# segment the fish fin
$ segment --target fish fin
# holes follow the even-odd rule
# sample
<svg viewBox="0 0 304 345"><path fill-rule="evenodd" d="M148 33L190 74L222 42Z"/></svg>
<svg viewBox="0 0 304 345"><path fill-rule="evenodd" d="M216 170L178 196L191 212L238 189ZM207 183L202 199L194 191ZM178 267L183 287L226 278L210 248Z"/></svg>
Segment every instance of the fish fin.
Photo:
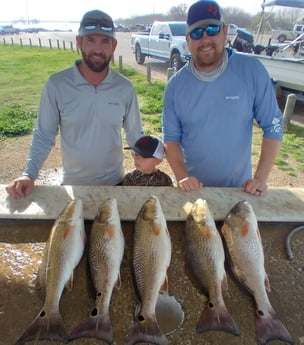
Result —
<svg viewBox="0 0 304 345"><path fill-rule="evenodd" d="M167 345L168 341L165 335L161 331L157 323L156 319L149 318L145 319L141 314L138 314L125 340L124 345L131 345L135 344L139 342L143 342L150 343L158 345Z"/></svg>
<svg viewBox="0 0 304 345"><path fill-rule="evenodd" d="M288 343L292 345L294 344L294 340L288 331L279 319L273 310L267 317L262 317L258 315L256 318L256 333L257 341L258 345L266 345L269 341L276 340L280 340Z"/></svg>
<svg viewBox="0 0 304 345"><path fill-rule="evenodd" d="M249 231L249 224L247 220L245 220L241 228L241 233L242 237L248 236L247 235Z"/></svg>
<svg viewBox="0 0 304 345"><path fill-rule="evenodd" d="M71 275L67 281L65 285L65 286L68 290L70 292L72 291L73 285L73 273L72 271Z"/></svg>
<svg viewBox="0 0 304 345"><path fill-rule="evenodd" d="M21 335L16 342L15 345L21 345L28 341L37 340L35 341L42 340L49 340L63 342L67 342L68 338L63 321L62 317L58 312L54 312L46 314L43 308L37 316Z"/></svg>
<svg viewBox="0 0 304 345"><path fill-rule="evenodd" d="M226 292L229 290L228 285L227 276L226 271L223 276L222 282L221 287L222 285L222 290Z"/></svg>
<svg viewBox="0 0 304 345"><path fill-rule="evenodd" d="M209 226L205 224L205 225L202 230L202 231L204 235L204 237L205 237L209 240L212 236L211 230L210 230Z"/></svg>
<svg viewBox="0 0 304 345"><path fill-rule="evenodd" d="M108 222L106 226L106 230L107 232L109 237L112 239L115 235L117 231L116 230L116 226L113 224L109 223Z"/></svg>
<svg viewBox="0 0 304 345"><path fill-rule="evenodd" d="M119 272L116 283L115 282L115 287L118 291L121 287L121 277Z"/></svg>
<svg viewBox="0 0 304 345"><path fill-rule="evenodd" d="M69 236L72 231L73 231L73 227L71 226L70 222L67 222L64 226L63 236L63 240L66 240Z"/></svg>
<svg viewBox="0 0 304 345"><path fill-rule="evenodd" d="M113 341L113 330L110 318L108 312L102 314L98 314L98 310L95 306L91 312L89 317L81 322L72 330L69 336L69 341L81 338L94 338L105 341L110 345Z"/></svg>
<svg viewBox="0 0 304 345"><path fill-rule="evenodd" d="M153 231L154 235L158 236L161 232L161 228L159 224L155 222L153 222Z"/></svg>
<svg viewBox="0 0 304 345"><path fill-rule="evenodd" d="M262 239L259 228L257 225L257 229L256 232L257 230L257 235L259 239L259 240L262 244Z"/></svg>
<svg viewBox="0 0 304 345"><path fill-rule="evenodd" d="M213 302L209 301L207 306L201 313L201 315L196 327L197 334L198 333L214 330L227 332L238 336L240 335L240 331L234 320L228 311L225 306L219 306L215 309Z"/></svg>
<svg viewBox="0 0 304 345"><path fill-rule="evenodd" d="M265 287L268 292L271 292L271 288L269 279L267 274L265 272Z"/></svg>
<svg viewBox="0 0 304 345"><path fill-rule="evenodd" d="M169 290L169 289L168 285L169 286L167 274L165 278L165 279L160 289L160 292L166 294L168 294Z"/></svg>

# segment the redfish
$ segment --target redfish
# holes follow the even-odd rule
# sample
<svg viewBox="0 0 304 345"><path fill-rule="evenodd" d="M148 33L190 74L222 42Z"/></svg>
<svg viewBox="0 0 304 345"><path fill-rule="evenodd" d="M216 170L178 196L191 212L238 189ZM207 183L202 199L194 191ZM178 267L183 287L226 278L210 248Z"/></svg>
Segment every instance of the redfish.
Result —
<svg viewBox="0 0 304 345"><path fill-rule="evenodd" d="M196 328L198 332L203 332L211 330L225 331L237 335L241 333L227 309L222 294L222 288L228 290L227 278L224 266L225 256L224 250L221 238L207 204L206 200L197 199L186 219L185 234L186 264L187 271L194 282L208 297L208 302L206 306L202 311Z"/></svg>
<svg viewBox="0 0 304 345"><path fill-rule="evenodd" d="M77 200L69 203L56 220L51 230L50 235L45 248L44 257L37 276L38 281L45 290L45 299L43 307L37 316L30 325L17 340L16 345L20 345L32 340L47 340L67 342L68 338L64 323L59 311L59 304L61 296L65 286L71 291L73 284L73 272L81 259L84 251L86 237L85 232L83 214L83 205L81 200Z"/></svg>
<svg viewBox="0 0 304 345"><path fill-rule="evenodd" d="M257 341L259 345L263 345L272 340L281 340L294 345L294 341L288 331L279 319L270 302L267 293L270 289L270 283L264 267L264 253L256 216L252 207L248 201L240 201L229 212L224 221L221 231L224 237L228 252L232 271L237 280L248 290L255 300L256 308L256 325L255 323Z"/></svg>
<svg viewBox="0 0 304 345"><path fill-rule="evenodd" d="M116 198L106 200L100 206L92 226L89 243L89 261L91 274L96 292L95 304L91 311L89 318L81 322L71 333L69 338L70 340L85 337L93 337L109 343L113 343L113 331L109 313L109 307L114 286L119 289L121 285L120 274L120 268L124 252L125 241L121 226L120 218Z"/></svg>
<svg viewBox="0 0 304 345"><path fill-rule="evenodd" d="M159 292L168 293L168 287L167 270L169 266L171 258L171 241L166 222L159 200L155 196L151 196L143 205L137 216L135 223L133 259L134 280L136 293L140 303L140 307L136 315L134 323L125 341L125 345L131 345L140 342L146 342L161 345L167 345L168 341L166 337L160 329L155 314L155 310Z"/></svg>

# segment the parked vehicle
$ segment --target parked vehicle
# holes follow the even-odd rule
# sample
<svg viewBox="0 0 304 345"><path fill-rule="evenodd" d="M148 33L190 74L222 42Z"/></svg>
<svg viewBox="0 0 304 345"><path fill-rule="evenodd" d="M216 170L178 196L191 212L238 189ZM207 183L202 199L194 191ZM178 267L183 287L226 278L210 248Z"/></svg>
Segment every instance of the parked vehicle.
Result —
<svg viewBox="0 0 304 345"><path fill-rule="evenodd" d="M131 39L131 48L135 56L136 62L139 64L143 64L146 57L150 57L168 62L175 72L180 69L183 65L191 57L185 37L186 31L186 22L178 21L157 21L153 23L150 33L132 34Z"/></svg>
<svg viewBox="0 0 304 345"><path fill-rule="evenodd" d="M0 26L0 33L1 35L14 34L19 34L20 30L19 29L14 27L11 25L3 25L5 26Z"/></svg>
<svg viewBox="0 0 304 345"><path fill-rule="evenodd" d="M142 32L146 31L146 28L144 24L134 24L136 25L131 25L130 27L130 31L135 32Z"/></svg>
<svg viewBox="0 0 304 345"><path fill-rule="evenodd" d="M286 41L292 41L297 38L300 34L304 32L304 25L300 24L295 24L292 30L272 30L272 33L271 38L276 40L280 43L284 43Z"/></svg>

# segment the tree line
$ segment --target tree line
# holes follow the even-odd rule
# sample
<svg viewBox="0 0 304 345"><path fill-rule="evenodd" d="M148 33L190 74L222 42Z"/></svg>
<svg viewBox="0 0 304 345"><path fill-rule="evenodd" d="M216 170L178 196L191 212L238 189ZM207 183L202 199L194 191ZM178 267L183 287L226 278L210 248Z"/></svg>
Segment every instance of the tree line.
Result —
<svg viewBox="0 0 304 345"><path fill-rule="evenodd" d="M291 29L295 23L304 23L304 10L301 10L287 7L273 10L271 6L262 12L262 7L260 12L253 15L237 7L224 7L223 9L226 23L233 23L240 27L252 32L256 32L258 26L261 19L262 13L265 19L265 30L278 29ZM115 21L125 25L133 25L139 23L144 24L148 24L152 23L156 20L165 21L170 20L185 21L188 7L184 2L178 5L171 7L167 13L156 13L139 16L134 16L130 18L121 18Z"/></svg>

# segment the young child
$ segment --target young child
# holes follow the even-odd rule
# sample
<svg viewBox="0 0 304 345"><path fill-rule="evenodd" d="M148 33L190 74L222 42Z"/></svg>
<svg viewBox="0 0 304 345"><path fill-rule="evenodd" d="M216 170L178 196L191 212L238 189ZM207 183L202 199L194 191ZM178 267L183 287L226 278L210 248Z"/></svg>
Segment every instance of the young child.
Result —
<svg viewBox="0 0 304 345"><path fill-rule="evenodd" d="M162 162L164 154L164 146L162 142L159 138L153 136L147 135L139 138L135 143L133 147L127 147L124 149L131 149L133 154L134 164L136 169L131 172L126 174L122 182L122 186L173 186L172 178L158 168L158 165Z"/></svg>

